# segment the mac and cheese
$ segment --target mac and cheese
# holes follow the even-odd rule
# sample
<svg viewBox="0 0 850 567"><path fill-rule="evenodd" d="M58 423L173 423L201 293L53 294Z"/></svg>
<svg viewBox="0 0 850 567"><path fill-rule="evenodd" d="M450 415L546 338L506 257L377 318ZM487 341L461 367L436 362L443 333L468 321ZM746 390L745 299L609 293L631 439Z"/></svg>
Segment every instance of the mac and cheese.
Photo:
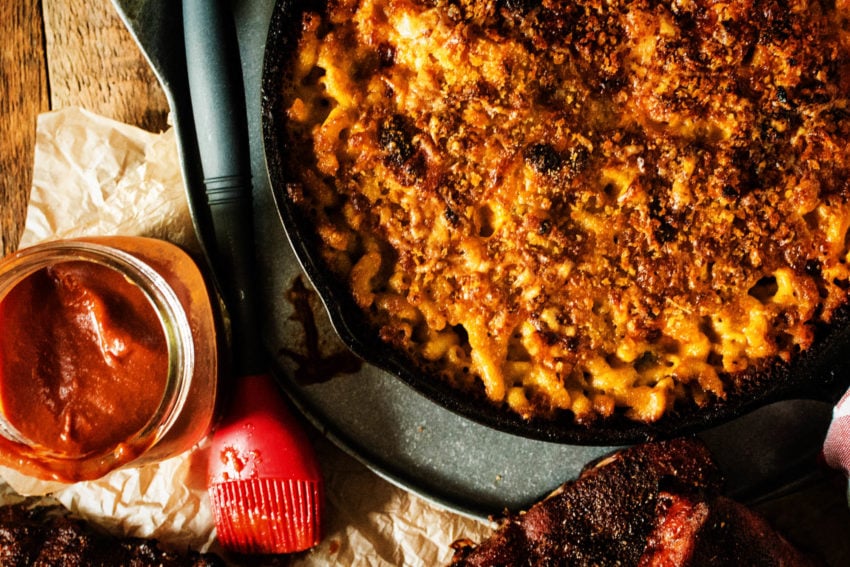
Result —
<svg viewBox="0 0 850 567"><path fill-rule="evenodd" d="M299 180L288 187L288 195L314 222L328 268L347 281L358 305L368 314L380 339L402 349L436 377L528 417L555 417L586 422L618 412L651 423L679 404L707 405L734 392L748 376L793 358L812 344L815 329L848 301L850 203L850 9L847 2L755 0L632 0L330 0L325 9L305 12L292 77L284 93L291 162Z"/></svg>

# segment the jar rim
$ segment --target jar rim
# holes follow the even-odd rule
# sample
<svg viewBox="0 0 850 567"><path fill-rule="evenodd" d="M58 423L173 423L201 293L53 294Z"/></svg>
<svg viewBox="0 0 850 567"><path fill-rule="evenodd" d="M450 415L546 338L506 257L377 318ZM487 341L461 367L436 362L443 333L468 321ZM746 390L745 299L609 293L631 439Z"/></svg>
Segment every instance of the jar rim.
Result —
<svg viewBox="0 0 850 567"><path fill-rule="evenodd" d="M40 270L63 263L80 261L95 263L118 272L142 293L156 314L168 348L168 363L166 380L162 398L155 411L144 425L128 439L118 444L78 455L61 454L44 447L33 447L0 415L0 430L11 439L30 448L38 457L61 461L89 461L108 459L125 446L131 450L137 447L142 451L154 446L174 425L188 397L195 364L194 342L190 322L177 295L165 278L149 264L128 252L100 243L82 240L53 240L28 247L0 260L0 302L15 287Z"/></svg>

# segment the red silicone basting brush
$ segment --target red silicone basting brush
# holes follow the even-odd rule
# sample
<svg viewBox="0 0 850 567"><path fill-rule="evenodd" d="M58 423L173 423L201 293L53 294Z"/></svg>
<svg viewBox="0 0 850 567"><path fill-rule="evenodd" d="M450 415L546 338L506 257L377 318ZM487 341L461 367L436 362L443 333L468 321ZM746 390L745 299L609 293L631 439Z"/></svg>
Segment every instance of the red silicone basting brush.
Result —
<svg viewBox="0 0 850 567"><path fill-rule="evenodd" d="M242 553L288 553L306 549L318 543L323 492L322 480L312 448L299 424L288 409L265 366L255 308L252 190L244 90L235 27L228 3L220 0L183 0L183 18L188 78L204 186L203 195L190 195L196 219L206 219L212 229L210 238L200 234L227 309L230 322L233 369L237 374L233 398L213 436L208 474L209 490L219 540L225 548ZM200 209L204 200L209 207Z"/></svg>
<svg viewBox="0 0 850 567"><path fill-rule="evenodd" d="M304 448L310 446L300 427L281 400L276 386L265 373L241 378L230 411L213 436L209 469L209 491L216 519L217 536L225 547L243 553L286 553L308 549L317 544L320 532L320 508L322 497L322 482L314 459L310 458Z"/></svg>

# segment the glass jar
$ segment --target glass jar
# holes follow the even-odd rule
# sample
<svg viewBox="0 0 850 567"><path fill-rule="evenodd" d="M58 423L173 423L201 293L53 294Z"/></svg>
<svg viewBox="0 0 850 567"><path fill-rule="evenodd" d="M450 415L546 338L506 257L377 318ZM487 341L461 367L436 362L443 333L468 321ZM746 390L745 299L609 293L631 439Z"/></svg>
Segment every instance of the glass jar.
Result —
<svg viewBox="0 0 850 567"><path fill-rule="evenodd" d="M67 482L96 479L117 468L165 459L190 449L209 433L214 413L218 376L216 318L204 277L190 256L176 246L162 240L140 237L99 237L52 241L29 247L0 260L0 464L37 478Z"/></svg>

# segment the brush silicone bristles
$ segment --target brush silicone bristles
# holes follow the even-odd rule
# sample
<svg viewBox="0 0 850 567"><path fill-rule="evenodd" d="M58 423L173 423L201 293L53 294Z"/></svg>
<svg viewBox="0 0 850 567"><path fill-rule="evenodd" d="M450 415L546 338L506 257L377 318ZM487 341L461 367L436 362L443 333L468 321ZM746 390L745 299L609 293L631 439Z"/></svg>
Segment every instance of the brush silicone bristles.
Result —
<svg viewBox="0 0 850 567"><path fill-rule="evenodd" d="M225 548L240 553L280 554L301 551L316 545L320 538L321 511L323 506L323 482L312 447L303 430L282 400L277 386L268 375L254 375L240 378L237 384L233 404L212 439L208 472L208 490L215 518L218 539Z"/></svg>
<svg viewBox="0 0 850 567"><path fill-rule="evenodd" d="M275 554L296 552L308 549L316 545L320 538L320 521L318 513L322 496L320 483L308 481L264 479L257 479L250 481L226 482L210 487L212 507L216 517L217 535L221 544L231 550L241 553Z"/></svg>

